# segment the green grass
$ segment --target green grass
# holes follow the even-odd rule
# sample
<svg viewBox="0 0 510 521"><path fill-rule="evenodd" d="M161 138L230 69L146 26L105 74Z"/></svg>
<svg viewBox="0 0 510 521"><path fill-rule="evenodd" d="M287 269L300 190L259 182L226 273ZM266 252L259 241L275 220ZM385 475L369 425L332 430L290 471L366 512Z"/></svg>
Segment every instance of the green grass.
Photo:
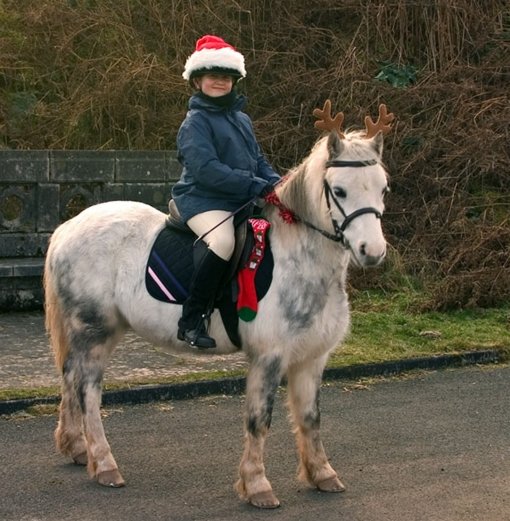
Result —
<svg viewBox="0 0 510 521"><path fill-rule="evenodd" d="M139 377L130 379L129 381L105 382L103 387L104 391L113 391L138 387L154 385L178 384L210 380L244 377L247 373L241 369L217 371L217 370L194 372L188 374L162 377L143 378ZM16 388L0 390L0 401L20 399L43 398L50 398L60 395L60 387L53 387L27 388Z"/></svg>
<svg viewBox="0 0 510 521"><path fill-rule="evenodd" d="M344 345L334 352L329 362L329 366L336 367L354 364L375 362L449 353L458 353L475 350L494 349L501 350L504 357L510 355L510 306L494 309L480 309L445 312L420 312L417 297L409 294L397 294L389 296L372 292L359 295L352 301L352 325L351 332Z"/></svg>
<svg viewBox="0 0 510 521"><path fill-rule="evenodd" d="M4 389L0 390L0 401L16 400L36 398L48 398L58 396L60 392L60 387L41 387L39 388L20 388Z"/></svg>
<svg viewBox="0 0 510 521"><path fill-rule="evenodd" d="M352 317L352 328L346 342L333 353L328 363L328 367L342 367L355 364L369 363L452 353L459 353L476 350L496 349L502 352L502 360L510 356L510 305L500 308L467 310L447 312L419 312L422 296L409 291L389 295L372 291L358 294L351 301ZM245 376L245 369L237 369L222 371L214 370L162 378L138 378L125 382L106 383L105 391L123 389L146 385L183 383L224 378ZM14 389L0 390L0 400L57 396L61 389L54 387L34 389Z"/></svg>

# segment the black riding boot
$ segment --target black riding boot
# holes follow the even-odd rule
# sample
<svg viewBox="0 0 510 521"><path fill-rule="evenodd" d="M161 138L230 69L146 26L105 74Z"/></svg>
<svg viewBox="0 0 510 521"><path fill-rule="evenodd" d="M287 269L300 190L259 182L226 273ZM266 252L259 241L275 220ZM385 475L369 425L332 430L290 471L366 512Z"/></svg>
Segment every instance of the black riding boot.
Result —
<svg viewBox="0 0 510 521"><path fill-rule="evenodd" d="M223 276L228 265L228 261L224 260L218 256L211 250L207 250L207 252L201 260L199 265L195 269L190 286L190 293L183 305L183 310L182 315L178 323L178 338L185 341L193 347L206 348L213 348L217 346L215 340L208 335L205 322L213 308L214 300Z"/></svg>

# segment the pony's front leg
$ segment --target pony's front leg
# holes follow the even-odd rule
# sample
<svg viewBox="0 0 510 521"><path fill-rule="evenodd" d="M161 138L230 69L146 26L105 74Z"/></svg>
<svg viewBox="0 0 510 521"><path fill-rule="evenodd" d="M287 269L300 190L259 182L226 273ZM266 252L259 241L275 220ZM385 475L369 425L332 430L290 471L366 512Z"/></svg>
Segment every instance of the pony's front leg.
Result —
<svg viewBox="0 0 510 521"><path fill-rule="evenodd" d="M323 357L317 360L290 367L288 371L288 403L295 429L296 440L300 459L299 476L301 480L306 481L323 491L330 492L340 492L346 489L329 463L320 436L320 419L319 398L322 375L327 358Z"/></svg>
<svg viewBox="0 0 510 521"><path fill-rule="evenodd" d="M240 477L236 485L236 489L242 498L247 499L249 503L260 508L275 508L279 506L279 501L273 493L271 485L266 477L263 461L264 442L270 426L275 395L281 380L281 362L278 358L264 359L253 361L250 367L247 379L245 429L245 446L239 469Z"/></svg>

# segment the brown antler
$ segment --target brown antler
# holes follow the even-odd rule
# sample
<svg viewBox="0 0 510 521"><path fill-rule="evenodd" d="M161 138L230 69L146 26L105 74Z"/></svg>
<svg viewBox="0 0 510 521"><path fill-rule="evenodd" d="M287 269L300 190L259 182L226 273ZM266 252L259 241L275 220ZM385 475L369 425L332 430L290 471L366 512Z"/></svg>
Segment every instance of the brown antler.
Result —
<svg viewBox="0 0 510 521"><path fill-rule="evenodd" d="M331 102L328 98L325 102L322 110L318 108L313 110L313 115L320 119L317 121L315 121L314 126L319 129L328 131L333 132L337 132L340 137L343 138L343 133L341 128L344 118L343 112L338 113L333 119L331 116Z"/></svg>
<svg viewBox="0 0 510 521"><path fill-rule="evenodd" d="M378 132L382 132L384 134L388 133L392 129L390 124L394 119L395 117L393 113L387 113L387 108L385 104L381 104L379 107L379 116L377 122L374 123L370 116L365 116L366 133L365 138L369 139L375 136Z"/></svg>

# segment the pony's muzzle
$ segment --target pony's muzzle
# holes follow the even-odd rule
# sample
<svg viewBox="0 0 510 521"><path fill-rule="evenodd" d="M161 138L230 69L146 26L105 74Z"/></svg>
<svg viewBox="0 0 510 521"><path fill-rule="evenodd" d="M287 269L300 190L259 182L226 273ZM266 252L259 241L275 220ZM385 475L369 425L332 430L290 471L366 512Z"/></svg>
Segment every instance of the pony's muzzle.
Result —
<svg viewBox="0 0 510 521"><path fill-rule="evenodd" d="M360 264L364 267L373 267L378 265L382 262L386 255L386 244L385 240L382 244L376 245L370 245L366 242L361 242L358 247L356 253L356 257Z"/></svg>

